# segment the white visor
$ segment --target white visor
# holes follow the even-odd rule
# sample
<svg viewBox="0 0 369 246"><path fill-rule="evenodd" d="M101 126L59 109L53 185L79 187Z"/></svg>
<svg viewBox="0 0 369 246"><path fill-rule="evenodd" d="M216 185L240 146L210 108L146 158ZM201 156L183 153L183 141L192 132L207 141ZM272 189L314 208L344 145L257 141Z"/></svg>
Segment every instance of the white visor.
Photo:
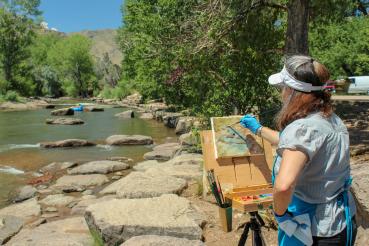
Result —
<svg viewBox="0 0 369 246"><path fill-rule="evenodd" d="M299 91L307 92L316 91L321 91L323 88L323 86L313 86L312 84L300 81L296 79L291 75L288 72L284 66L282 70L280 73L279 73L271 75L268 80L269 84L276 86L280 86L287 85L287 86Z"/></svg>

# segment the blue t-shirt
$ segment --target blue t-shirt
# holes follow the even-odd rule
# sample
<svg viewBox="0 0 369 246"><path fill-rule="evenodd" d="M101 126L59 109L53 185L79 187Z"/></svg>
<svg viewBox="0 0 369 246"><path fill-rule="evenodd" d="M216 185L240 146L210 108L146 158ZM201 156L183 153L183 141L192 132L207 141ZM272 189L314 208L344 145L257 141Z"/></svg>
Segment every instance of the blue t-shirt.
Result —
<svg viewBox="0 0 369 246"><path fill-rule="evenodd" d="M343 205L338 206L336 197L344 190L345 181L350 177L349 135L346 127L338 116L334 114L328 118L323 117L320 113L313 113L305 118L296 120L288 125L281 134L277 152L278 156L276 162L274 171L277 176L280 166L282 153L284 149L291 149L298 150L306 154L308 161L297 180L294 195L306 202L311 203L318 204L315 215L312 222L312 232L313 236L329 237L336 235L346 228L346 224ZM353 197L350 192L349 199L350 207L352 216L356 213L356 209Z"/></svg>

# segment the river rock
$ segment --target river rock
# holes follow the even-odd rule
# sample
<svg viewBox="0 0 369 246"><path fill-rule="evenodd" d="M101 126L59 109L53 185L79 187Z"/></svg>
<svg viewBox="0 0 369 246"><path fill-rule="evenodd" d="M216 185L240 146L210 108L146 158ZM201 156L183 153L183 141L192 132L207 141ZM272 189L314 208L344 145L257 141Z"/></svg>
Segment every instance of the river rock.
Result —
<svg viewBox="0 0 369 246"><path fill-rule="evenodd" d="M114 115L117 117L122 118L126 118L126 119L130 118L134 118L135 116L135 114L133 110L130 110L122 112Z"/></svg>
<svg viewBox="0 0 369 246"><path fill-rule="evenodd" d="M88 140L76 139L66 139L68 140L64 140L53 142L46 142L40 143L40 146L46 148L54 148L71 147L83 147L94 146L97 144L87 141Z"/></svg>
<svg viewBox="0 0 369 246"><path fill-rule="evenodd" d="M369 188L369 167L367 163L364 162L359 164L353 165L351 167L351 175L353 176L352 187L352 192L356 199L357 203L357 210L358 216L356 216L358 224L360 224L366 227L369 227L369 192L368 194Z"/></svg>
<svg viewBox="0 0 369 246"><path fill-rule="evenodd" d="M40 205L41 204L48 206L55 206L57 207L66 206L71 203L77 200L76 199L76 198L71 196L67 196L62 194L57 194L53 195L49 195L40 201Z"/></svg>
<svg viewBox="0 0 369 246"><path fill-rule="evenodd" d="M181 117L178 121L178 122L176 126L175 133L178 135L182 134L187 133L191 130L191 126L192 127L195 120L195 118L193 117Z"/></svg>
<svg viewBox="0 0 369 246"><path fill-rule="evenodd" d="M111 157L107 158L107 160L114 161L126 162L130 163L134 161L133 159L126 157L114 156L116 157Z"/></svg>
<svg viewBox="0 0 369 246"><path fill-rule="evenodd" d="M200 154L183 154L178 156L177 156L170 160L169 163L169 164L176 165L194 165L201 166L203 163L203 156Z"/></svg>
<svg viewBox="0 0 369 246"><path fill-rule="evenodd" d="M140 93L136 93L128 96L124 99L122 101L123 104L133 105L137 105L141 103L142 101L142 95L138 94Z"/></svg>
<svg viewBox="0 0 369 246"><path fill-rule="evenodd" d="M148 145L153 143L153 141L152 137L140 135L115 135L108 137L106 140L107 144L112 145Z"/></svg>
<svg viewBox="0 0 369 246"><path fill-rule="evenodd" d="M164 117L163 115L163 121L164 125L170 128L176 128L177 124L179 120L179 118L183 115L180 113L166 113Z"/></svg>
<svg viewBox="0 0 369 246"><path fill-rule="evenodd" d="M74 115L74 110L70 108L61 108L63 109L59 109L51 111L51 115L58 116Z"/></svg>
<svg viewBox="0 0 369 246"><path fill-rule="evenodd" d="M54 162L50 164L44 167L43 167L39 170L41 173L45 173L47 172L51 173L55 173L62 170L70 168L77 166L77 163L73 162Z"/></svg>
<svg viewBox="0 0 369 246"><path fill-rule="evenodd" d="M20 219L16 217L12 216L0 216L0 245L2 245L6 243L6 242L10 240L10 238L17 234L21 229L23 225L23 221Z"/></svg>
<svg viewBox="0 0 369 246"><path fill-rule="evenodd" d="M205 246L205 245L202 241L198 240L190 240L183 238L179 238L166 236L146 235L142 235L144 236L139 236L133 237L128 240L121 245L122 246Z"/></svg>
<svg viewBox="0 0 369 246"><path fill-rule="evenodd" d="M191 132L183 134L179 137L179 141L181 145L188 146L192 146L196 144L196 139Z"/></svg>
<svg viewBox="0 0 369 246"><path fill-rule="evenodd" d="M149 161L145 161L138 163L134 166L133 165L133 170L138 171L146 171L146 170L155 166L159 164L160 163L156 160L147 160Z"/></svg>
<svg viewBox="0 0 369 246"><path fill-rule="evenodd" d="M80 189L84 190L85 188L93 186L100 186L108 182L109 182L109 180L105 175L99 174L93 174L89 175L67 175L63 176L56 181L56 184L51 187L52 188L57 190L59 189L63 190L66 189L78 191Z"/></svg>
<svg viewBox="0 0 369 246"><path fill-rule="evenodd" d="M145 154L144 157L145 160L167 160L171 159L174 155L181 147L178 143L168 143L160 145L154 147L152 151Z"/></svg>
<svg viewBox="0 0 369 246"><path fill-rule="evenodd" d="M50 124L65 125L75 125L84 124L84 121L80 119L76 118L58 118L54 119L46 119L46 124Z"/></svg>
<svg viewBox="0 0 369 246"><path fill-rule="evenodd" d="M196 165L192 165L184 164L182 165L160 165L160 169L158 166L150 168L149 169L145 171L145 173L156 176L164 175L175 176L173 177L183 178L188 180L193 179L200 179L202 176L202 171L200 167Z"/></svg>
<svg viewBox="0 0 369 246"><path fill-rule="evenodd" d="M89 246L94 245L93 239L90 233L84 218L82 217L75 217L66 219L54 221L49 223L43 224L35 228L29 228L21 230L19 234L12 238L7 245L12 246L80 246Z"/></svg>
<svg viewBox="0 0 369 246"><path fill-rule="evenodd" d="M153 119L154 117L152 113L142 113L140 116L141 119Z"/></svg>
<svg viewBox="0 0 369 246"><path fill-rule="evenodd" d="M123 163L124 162L114 161L104 160L102 161L92 161L79 166L74 168L70 170L68 170L68 174L105 174L122 170L125 170L130 168L129 164Z"/></svg>
<svg viewBox="0 0 369 246"><path fill-rule="evenodd" d="M369 146L364 144L360 144L355 146L350 146L350 154L351 156L355 156L362 155L368 152L369 152Z"/></svg>
<svg viewBox="0 0 369 246"><path fill-rule="evenodd" d="M186 180L165 175L156 176L148 174L141 172L132 172L130 174L106 187L105 189L101 191L101 194L112 194L116 193L118 198L144 198L161 196L163 194L180 194L187 186Z"/></svg>
<svg viewBox="0 0 369 246"><path fill-rule="evenodd" d="M103 112L104 110L104 108L100 107L90 106L86 106L88 107L84 107L84 111L91 112Z"/></svg>
<svg viewBox="0 0 369 246"><path fill-rule="evenodd" d="M26 185L21 188L20 189L18 193L18 194L14 200L16 202L21 202L23 201L31 198L34 197L37 191L37 189L30 185Z"/></svg>
<svg viewBox="0 0 369 246"><path fill-rule="evenodd" d="M11 205L0 210L0 216L3 215L12 215L21 219L26 223L27 223L33 219L41 214L41 208L39 204L38 205L37 200L36 198L32 198L23 202L12 205Z"/></svg>
<svg viewBox="0 0 369 246"><path fill-rule="evenodd" d="M112 200L116 198L114 195L109 195L99 198L94 197L96 198L85 199L79 202L72 208L71 213L73 215L82 215L84 214L86 209L88 206L102 202L108 201Z"/></svg>
<svg viewBox="0 0 369 246"><path fill-rule="evenodd" d="M187 199L171 194L167 194L160 197L137 199L114 199L110 201L98 203L90 206L86 209L85 218L91 230L98 232L100 236L104 241L106 245L117 245L135 236L146 235L157 235L170 236L182 238L186 238L192 240L200 240L202 237L202 231L201 227L205 222L203 215L194 209Z"/></svg>
<svg viewBox="0 0 369 246"><path fill-rule="evenodd" d="M57 106L52 104L47 104L46 106L45 104L45 109L53 109Z"/></svg>

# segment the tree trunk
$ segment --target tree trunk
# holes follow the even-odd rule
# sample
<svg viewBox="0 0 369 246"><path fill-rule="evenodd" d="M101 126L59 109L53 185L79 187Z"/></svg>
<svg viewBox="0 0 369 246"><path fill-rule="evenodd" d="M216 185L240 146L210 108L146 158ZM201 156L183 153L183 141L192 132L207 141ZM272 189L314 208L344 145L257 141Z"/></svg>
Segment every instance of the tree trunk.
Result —
<svg viewBox="0 0 369 246"><path fill-rule="evenodd" d="M309 51L308 46L308 33L309 11L309 0L290 0L287 7L288 9L288 21L286 39L285 54L288 55L301 54L308 55Z"/></svg>

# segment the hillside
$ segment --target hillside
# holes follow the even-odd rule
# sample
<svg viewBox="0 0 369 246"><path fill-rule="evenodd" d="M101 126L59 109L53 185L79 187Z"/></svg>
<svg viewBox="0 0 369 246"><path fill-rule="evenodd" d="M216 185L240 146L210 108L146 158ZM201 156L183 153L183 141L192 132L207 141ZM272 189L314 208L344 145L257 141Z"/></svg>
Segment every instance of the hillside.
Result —
<svg viewBox="0 0 369 246"><path fill-rule="evenodd" d="M114 64L116 64L120 65L122 59L122 55L118 45L115 40L116 35L118 31L111 29L107 29L103 30L91 31L88 30L70 34L80 34L85 36L91 39L93 44L92 45L92 56L102 58L105 53L108 53L111 60Z"/></svg>

